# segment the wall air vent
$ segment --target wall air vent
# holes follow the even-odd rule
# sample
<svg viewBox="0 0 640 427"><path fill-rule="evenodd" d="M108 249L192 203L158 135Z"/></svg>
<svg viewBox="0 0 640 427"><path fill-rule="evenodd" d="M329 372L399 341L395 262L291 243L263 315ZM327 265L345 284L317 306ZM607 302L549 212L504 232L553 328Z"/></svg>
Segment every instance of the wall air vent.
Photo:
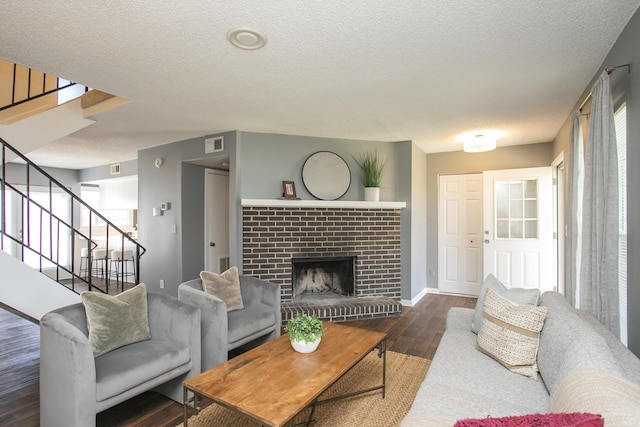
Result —
<svg viewBox="0 0 640 427"><path fill-rule="evenodd" d="M220 137L217 137L205 139L205 153L211 153L224 151L224 140L223 136L218 136Z"/></svg>
<svg viewBox="0 0 640 427"><path fill-rule="evenodd" d="M114 164L110 165L110 174L112 175L116 175L120 174L121 170L121 166L120 163L116 163L118 164Z"/></svg>
<svg viewBox="0 0 640 427"><path fill-rule="evenodd" d="M227 255L227 257L219 257L218 261L219 263L219 273L222 273L226 271L230 268L230 259Z"/></svg>

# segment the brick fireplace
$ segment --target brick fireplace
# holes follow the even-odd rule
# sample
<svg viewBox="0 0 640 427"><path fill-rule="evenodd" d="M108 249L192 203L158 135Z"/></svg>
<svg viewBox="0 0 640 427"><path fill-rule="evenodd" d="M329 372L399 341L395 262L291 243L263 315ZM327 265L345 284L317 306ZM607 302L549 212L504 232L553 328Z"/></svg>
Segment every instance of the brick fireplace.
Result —
<svg viewBox="0 0 640 427"><path fill-rule="evenodd" d="M284 323L298 312L312 313L325 320L341 320L398 315L401 311L401 256L400 209L404 207L404 203L386 202L297 201L292 200L242 200L243 236L243 273L276 283L281 284L281 298ZM317 261L338 258L353 258L353 295L325 301L294 301L292 260L307 259Z"/></svg>

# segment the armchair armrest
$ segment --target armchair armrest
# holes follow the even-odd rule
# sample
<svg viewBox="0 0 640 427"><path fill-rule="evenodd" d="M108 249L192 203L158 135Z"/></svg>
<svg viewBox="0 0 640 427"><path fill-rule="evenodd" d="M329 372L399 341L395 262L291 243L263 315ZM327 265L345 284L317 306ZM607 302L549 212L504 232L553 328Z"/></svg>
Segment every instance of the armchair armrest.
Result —
<svg viewBox="0 0 640 427"><path fill-rule="evenodd" d="M280 309L280 285L250 276L240 275L240 285L244 303L249 305L254 302L270 306L279 311Z"/></svg>
<svg viewBox="0 0 640 427"><path fill-rule="evenodd" d="M280 285L250 276L240 275L240 284L244 302L246 307L255 304L265 306L272 310L275 316L275 331L266 339L272 339L280 336L282 320L281 306Z"/></svg>
<svg viewBox="0 0 640 427"><path fill-rule="evenodd" d="M181 301L177 298L162 294L152 293L148 293L147 296L149 327L153 339L160 339L175 342L181 345L191 346L196 342L200 343L200 336L193 336L192 332L198 330L201 322L200 315L200 310L197 306Z"/></svg>
<svg viewBox="0 0 640 427"><path fill-rule="evenodd" d="M201 363L204 371L227 360L228 350L228 321L226 304L220 299L203 291L200 279L195 279L190 281L180 284L178 288L178 296L180 300L200 308L201 310L201 336L202 356Z"/></svg>
<svg viewBox="0 0 640 427"><path fill-rule="evenodd" d="M41 406L40 411L41 421L45 421L45 425L65 425L71 419L75 420L74 425L94 425L95 421L96 391L96 380L95 361L89 340L85 333L69 322L67 316L72 317L84 311L82 304L75 304L45 314L40 321L40 398Z"/></svg>
<svg viewBox="0 0 640 427"><path fill-rule="evenodd" d="M475 311L474 309L459 307L452 307L448 312L446 318L446 330L454 330L471 331L471 323L472 323Z"/></svg>
<svg viewBox="0 0 640 427"><path fill-rule="evenodd" d="M173 342L181 346L189 347L192 366L189 376L201 373L201 311L199 307L189 304L169 295L153 293L147 293L149 327L152 339Z"/></svg>

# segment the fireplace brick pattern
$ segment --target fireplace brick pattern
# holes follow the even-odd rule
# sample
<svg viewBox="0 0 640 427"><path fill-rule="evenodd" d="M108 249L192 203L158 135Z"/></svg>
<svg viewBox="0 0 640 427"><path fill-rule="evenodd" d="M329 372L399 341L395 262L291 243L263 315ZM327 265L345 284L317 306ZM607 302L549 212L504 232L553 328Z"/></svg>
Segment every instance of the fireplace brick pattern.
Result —
<svg viewBox="0 0 640 427"><path fill-rule="evenodd" d="M401 228L399 209L363 208L329 208L244 206L243 211L243 274L280 284L283 309L283 322L293 313L298 312L300 308L291 303L292 293L291 258L351 256L356 256L356 270L355 285L357 297L385 297L387 310L372 309L380 315L397 315L401 310ZM356 305L345 302L339 305L348 307L338 310L340 318L359 318L360 314L370 316L371 312L363 308L361 303L351 309L347 306ZM327 316L327 320L334 320L332 316Z"/></svg>

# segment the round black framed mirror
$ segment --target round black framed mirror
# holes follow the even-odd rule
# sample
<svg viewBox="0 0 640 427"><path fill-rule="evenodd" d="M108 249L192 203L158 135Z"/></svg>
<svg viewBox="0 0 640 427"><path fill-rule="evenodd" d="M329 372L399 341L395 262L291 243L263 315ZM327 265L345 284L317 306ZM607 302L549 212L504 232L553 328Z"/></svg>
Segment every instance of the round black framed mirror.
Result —
<svg viewBox="0 0 640 427"><path fill-rule="evenodd" d="M350 187L351 179L350 169L344 159L335 153L328 151L319 151L309 156L303 165L302 170L302 178L306 189L316 198L322 200L335 200L343 196Z"/></svg>

